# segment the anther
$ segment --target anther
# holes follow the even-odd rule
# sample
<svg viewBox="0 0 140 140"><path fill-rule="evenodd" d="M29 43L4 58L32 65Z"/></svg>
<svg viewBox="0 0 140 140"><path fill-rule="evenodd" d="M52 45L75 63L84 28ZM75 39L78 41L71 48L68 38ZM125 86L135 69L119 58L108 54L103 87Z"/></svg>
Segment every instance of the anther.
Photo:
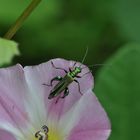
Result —
<svg viewBox="0 0 140 140"><path fill-rule="evenodd" d="M37 140L48 140L48 132L49 130L47 126L45 125L43 126L42 126L40 131L38 131L35 133L35 137L39 139Z"/></svg>

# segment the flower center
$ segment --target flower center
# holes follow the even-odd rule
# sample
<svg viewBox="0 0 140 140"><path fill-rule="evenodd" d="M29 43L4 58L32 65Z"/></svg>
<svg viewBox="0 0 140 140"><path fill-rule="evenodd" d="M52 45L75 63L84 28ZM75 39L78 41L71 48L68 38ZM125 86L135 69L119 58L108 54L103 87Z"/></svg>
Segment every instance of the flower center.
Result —
<svg viewBox="0 0 140 140"><path fill-rule="evenodd" d="M35 133L35 137L36 139L34 140L63 140L63 139L59 132L57 132L59 131L54 128L48 129L48 128L45 124L41 129L41 130Z"/></svg>

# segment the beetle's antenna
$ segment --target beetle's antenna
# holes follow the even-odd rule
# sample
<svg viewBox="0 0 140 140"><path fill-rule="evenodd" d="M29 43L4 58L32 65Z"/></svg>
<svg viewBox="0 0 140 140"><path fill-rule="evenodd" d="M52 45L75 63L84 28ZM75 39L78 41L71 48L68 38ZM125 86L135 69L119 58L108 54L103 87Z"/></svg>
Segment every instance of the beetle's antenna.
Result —
<svg viewBox="0 0 140 140"><path fill-rule="evenodd" d="M91 65L88 65L88 67L99 66L111 66L111 64L95 64Z"/></svg>
<svg viewBox="0 0 140 140"><path fill-rule="evenodd" d="M88 47L87 45L86 51L83 58L81 62L81 65L78 67L82 67L81 66L85 60L86 57L88 52Z"/></svg>
<svg viewBox="0 0 140 140"><path fill-rule="evenodd" d="M91 65L88 65L82 68L83 69L88 67L101 66L111 66L113 64L95 64Z"/></svg>
<svg viewBox="0 0 140 140"><path fill-rule="evenodd" d="M87 48L83 58L81 62L82 64L84 62L88 52L88 45Z"/></svg>

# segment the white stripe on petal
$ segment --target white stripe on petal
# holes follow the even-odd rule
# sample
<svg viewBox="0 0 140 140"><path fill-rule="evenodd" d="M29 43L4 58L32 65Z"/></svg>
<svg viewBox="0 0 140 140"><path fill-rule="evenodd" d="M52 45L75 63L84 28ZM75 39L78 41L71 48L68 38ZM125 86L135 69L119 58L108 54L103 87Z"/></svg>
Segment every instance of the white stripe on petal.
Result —
<svg viewBox="0 0 140 140"><path fill-rule="evenodd" d="M42 87L41 89L39 84L38 86L36 83L36 80L38 79L34 79L35 77L34 78L31 72L30 73L30 68L32 67L25 67L25 78L28 85L29 90L29 94L27 95L27 99L25 103L27 111L32 122L34 127L39 129L41 126L39 125L44 125L46 120L46 110L44 101L43 92L44 92Z"/></svg>

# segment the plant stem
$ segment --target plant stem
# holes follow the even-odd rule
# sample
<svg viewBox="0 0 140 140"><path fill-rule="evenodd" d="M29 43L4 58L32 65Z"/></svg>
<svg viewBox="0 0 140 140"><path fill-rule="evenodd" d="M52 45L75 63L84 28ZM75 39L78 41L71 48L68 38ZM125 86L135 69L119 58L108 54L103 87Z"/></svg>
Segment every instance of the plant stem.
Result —
<svg viewBox="0 0 140 140"><path fill-rule="evenodd" d="M37 6L41 1L42 0L32 0L32 1L29 5L19 17L16 21L10 28L6 34L5 33L4 38L9 39L11 39L22 25L23 23L32 12Z"/></svg>

